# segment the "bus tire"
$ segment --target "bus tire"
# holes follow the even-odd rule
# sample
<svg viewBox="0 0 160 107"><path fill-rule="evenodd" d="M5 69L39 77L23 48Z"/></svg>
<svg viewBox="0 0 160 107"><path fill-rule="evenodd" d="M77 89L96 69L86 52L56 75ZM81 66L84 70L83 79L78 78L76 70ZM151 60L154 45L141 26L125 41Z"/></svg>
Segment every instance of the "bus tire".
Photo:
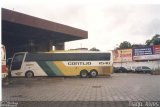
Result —
<svg viewBox="0 0 160 107"><path fill-rule="evenodd" d="M95 78L98 74L97 70L93 69L92 69L89 74L90 74L90 77Z"/></svg>
<svg viewBox="0 0 160 107"><path fill-rule="evenodd" d="M25 73L25 77L30 78L34 77L34 75L33 71L28 71Z"/></svg>
<svg viewBox="0 0 160 107"><path fill-rule="evenodd" d="M80 73L80 77L83 78L87 78L88 76L88 71L84 69L85 70L81 70Z"/></svg>

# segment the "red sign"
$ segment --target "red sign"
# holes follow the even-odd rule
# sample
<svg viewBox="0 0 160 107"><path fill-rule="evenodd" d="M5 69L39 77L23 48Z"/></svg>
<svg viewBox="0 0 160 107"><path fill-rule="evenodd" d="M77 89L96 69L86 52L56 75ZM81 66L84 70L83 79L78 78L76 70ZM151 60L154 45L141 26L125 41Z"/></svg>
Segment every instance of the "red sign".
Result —
<svg viewBox="0 0 160 107"><path fill-rule="evenodd" d="M160 45L156 45L155 44L154 49L155 54L160 54Z"/></svg>
<svg viewBox="0 0 160 107"><path fill-rule="evenodd" d="M125 62L132 61L132 49L125 49L121 50L115 50L111 51L113 52L113 62Z"/></svg>

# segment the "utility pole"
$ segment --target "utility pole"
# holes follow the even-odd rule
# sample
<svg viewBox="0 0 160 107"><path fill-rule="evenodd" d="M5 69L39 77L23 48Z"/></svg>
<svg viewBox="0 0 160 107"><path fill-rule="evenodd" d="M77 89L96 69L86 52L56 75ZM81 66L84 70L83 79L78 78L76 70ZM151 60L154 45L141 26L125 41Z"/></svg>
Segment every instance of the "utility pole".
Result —
<svg viewBox="0 0 160 107"><path fill-rule="evenodd" d="M122 50L120 51L121 53L120 52L121 61L121 68L122 66Z"/></svg>

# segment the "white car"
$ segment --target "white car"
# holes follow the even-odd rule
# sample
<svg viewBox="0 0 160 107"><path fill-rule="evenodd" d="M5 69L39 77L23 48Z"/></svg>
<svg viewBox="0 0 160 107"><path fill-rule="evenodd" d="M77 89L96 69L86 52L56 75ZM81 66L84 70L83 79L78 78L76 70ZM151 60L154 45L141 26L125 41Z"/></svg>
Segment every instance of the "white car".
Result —
<svg viewBox="0 0 160 107"><path fill-rule="evenodd" d="M137 73L141 73L139 72L146 73L151 73L152 70L148 67L146 66L138 66L135 70Z"/></svg>
<svg viewBox="0 0 160 107"><path fill-rule="evenodd" d="M131 72L135 72L136 67L135 66L131 66L126 69Z"/></svg>

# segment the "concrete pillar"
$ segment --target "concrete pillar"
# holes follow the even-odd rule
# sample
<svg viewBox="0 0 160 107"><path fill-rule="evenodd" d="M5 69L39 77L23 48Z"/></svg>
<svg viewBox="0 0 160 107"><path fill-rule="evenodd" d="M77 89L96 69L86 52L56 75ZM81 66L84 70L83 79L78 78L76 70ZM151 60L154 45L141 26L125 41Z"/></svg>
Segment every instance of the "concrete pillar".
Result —
<svg viewBox="0 0 160 107"><path fill-rule="evenodd" d="M53 46L55 46L55 50L64 50L65 49L64 45L64 41L63 43L58 43Z"/></svg>
<svg viewBox="0 0 160 107"><path fill-rule="evenodd" d="M36 51L35 46L35 40L29 40L28 43L28 50L26 51L31 52L35 52Z"/></svg>
<svg viewBox="0 0 160 107"><path fill-rule="evenodd" d="M49 40L48 45L48 51L54 50L52 48L53 44L53 41L51 40Z"/></svg>

